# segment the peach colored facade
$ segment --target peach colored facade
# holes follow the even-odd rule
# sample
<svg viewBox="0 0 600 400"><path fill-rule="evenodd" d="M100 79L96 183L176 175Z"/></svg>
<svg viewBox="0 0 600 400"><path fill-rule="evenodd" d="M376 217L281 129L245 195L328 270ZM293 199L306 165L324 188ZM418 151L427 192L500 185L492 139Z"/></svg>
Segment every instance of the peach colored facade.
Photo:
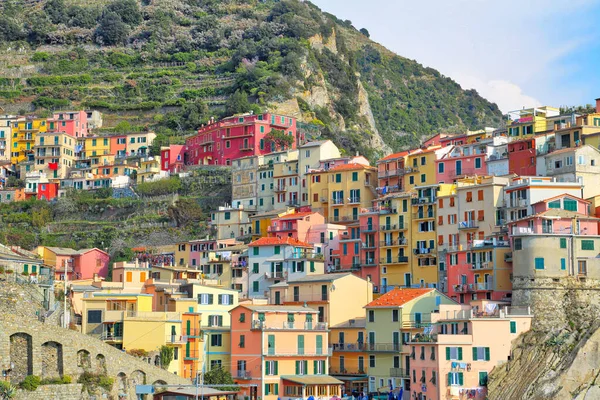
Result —
<svg viewBox="0 0 600 400"><path fill-rule="evenodd" d="M291 237L298 240L307 241L312 225L320 225L325 223L325 219L322 214L315 212L301 212L287 215L271 219L271 224L267 230L269 236L280 237L280 238Z"/></svg>
<svg viewBox="0 0 600 400"><path fill-rule="evenodd" d="M531 326L532 315L527 307L506 307L494 302L482 300L473 302L469 305L440 305L439 311L431 314L432 327L430 332L414 336L408 344L411 349L411 355L409 376L411 384L411 398L442 399L446 400L475 399L484 400L487 396L487 384L488 374L501 363L507 361L511 353L511 343L519 335L529 330Z"/></svg>

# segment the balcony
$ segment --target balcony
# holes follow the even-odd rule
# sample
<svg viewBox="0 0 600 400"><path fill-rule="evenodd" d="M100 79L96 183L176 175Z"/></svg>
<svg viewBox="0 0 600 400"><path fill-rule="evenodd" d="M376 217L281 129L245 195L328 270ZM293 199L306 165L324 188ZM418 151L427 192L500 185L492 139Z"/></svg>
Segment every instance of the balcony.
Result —
<svg viewBox="0 0 600 400"><path fill-rule="evenodd" d="M391 264L404 263L408 263L409 259L407 256L396 256L394 257L386 257L380 258L380 264Z"/></svg>
<svg viewBox="0 0 600 400"><path fill-rule="evenodd" d="M418 255L435 255L436 253L436 249L434 248L417 248L413 249L413 254Z"/></svg>
<svg viewBox="0 0 600 400"><path fill-rule="evenodd" d="M486 270L493 269L494 266L492 261L487 261L489 262L476 262L471 265L471 270Z"/></svg>
<svg viewBox="0 0 600 400"><path fill-rule="evenodd" d="M408 240L404 237L394 240L390 240L380 241L380 246L383 247L403 246L407 246L408 244Z"/></svg>
<svg viewBox="0 0 600 400"><path fill-rule="evenodd" d="M166 335L165 343L170 344L184 344L188 342L187 336L181 335Z"/></svg>
<svg viewBox="0 0 600 400"><path fill-rule="evenodd" d="M365 267L370 267L375 266L377 265L376 260L374 257L372 258L365 258L362 263L362 266Z"/></svg>
<svg viewBox="0 0 600 400"><path fill-rule="evenodd" d="M269 226L267 229L268 232L283 232L296 230L293 224L292 225L274 226Z"/></svg>
<svg viewBox="0 0 600 400"><path fill-rule="evenodd" d="M286 186L284 185L277 185L274 187L274 191L277 192L282 192L286 191Z"/></svg>
<svg viewBox="0 0 600 400"><path fill-rule="evenodd" d="M239 149L242 151L253 151L254 149L254 147L246 145L244 147L244 145Z"/></svg>
<svg viewBox="0 0 600 400"><path fill-rule="evenodd" d="M461 221L458 226L459 230L477 229L479 228L479 224L478 221L473 220L469 220L467 221Z"/></svg>
<svg viewBox="0 0 600 400"><path fill-rule="evenodd" d="M489 282L480 283L476 283L475 286L475 291L489 291L494 290L494 286L492 281L487 281Z"/></svg>
<svg viewBox="0 0 600 400"><path fill-rule="evenodd" d="M332 198L332 203L334 206L343 205L344 203L344 202L343 198Z"/></svg>
<svg viewBox="0 0 600 400"><path fill-rule="evenodd" d="M455 292L458 293L474 293L475 291L475 285L473 284L460 284L458 285L454 285L453 287Z"/></svg>
<svg viewBox="0 0 600 400"><path fill-rule="evenodd" d="M319 322L307 322L303 323L297 322L285 322L278 324L269 324L265 321L257 320L252 320L251 330L299 330L322 331L327 331L328 327L327 323Z"/></svg>
<svg viewBox="0 0 600 400"><path fill-rule="evenodd" d="M364 346L366 347L366 351L371 352L386 352L397 353L401 352L403 347L401 343L368 343Z"/></svg>
<svg viewBox="0 0 600 400"><path fill-rule="evenodd" d="M273 279L282 279L287 275L282 271L276 271L274 272L269 272L265 273L265 278L270 280Z"/></svg>
<svg viewBox="0 0 600 400"><path fill-rule="evenodd" d="M361 232L366 233L373 232L377 231L377 227L375 225L371 224L372 225L368 225L362 226L360 227L361 231Z"/></svg>
<svg viewBox="0 0 600 400"><path fill-rule="evenodd" d="M397 209L395 208L384 206L383 206L379 208L379 213L383 215L390 214L397 214Z"/></svg>
<svg viewBox="0 0 600 400"><path fill-rule="evenodd" d="M418 173L419 171L418 167L406 167L404 168L400 168L396 170L398 175L400 176L411 173Z"/></svg>
<svg viewBox="0 0 600 400"><path fill-rule="evenodd" d="M336 343L330 344L330 348L334 351L339 352L363 352L365 351L367 346L364 344L366 343L358 342L356 343Z"/></svg>
<svg viewBox="0 0 600 400"><path fill-rule="evenodd" d="M419 198L413 198L411 199L411 203L413 206L415 205L434 204L436 201L435 197L421 197Z"/></svg>
<svg viewBox="0 0 600 400"><path fill-rule="evenodd" d="M509 252L504 254L504 258L505 262L511 262L513 261L513 257L512 252Z"/></svg>
<svg viewBox="0 0 600 400"><path fill-rule="evenodd" d="M362 249L374 249L376 248L376 244L373 242L363 242L362 245Z"/></svg>
<svg viewBox="0 0 600 400"><path fill-rule="evenodd" d="M238 370L235 376L236 379L250 380L254 378L252 376L250 372L251 371L240 370Z"/></svg>
<svg viewBox="0 0 600 400"><path fill-rule="evenodd" d="M398 169L389 169L391 170L386 170L378 172L378 176L379 178L390 177L398 175Z"/></svg>
<svg viewBox="0 0 600 400"><path fill-rule="evenodd" d="M299 200L295 199L294 199L287 201L287 206L292 207L299 207L300 205L300 204Z"/></svg>
<svg viewBox="0 0 600 400"><path fill-rule="evenodd" d="M435 211L431 210L426 212L422 212L414 213L413 215L413 219L434 219L435 217Z"/></svg>
<svg viewBox="0 0 600 400"><path fill-rule="evenodd" d="M392 231L397 230L398 225L396 224L383 224L385 225L380 225L380 230L383 231ZM402 229L404 228L399 228Z"/></svg>
<svg viewBox="0 0 600 400"><path fill-rule="evenodd" d="M402 368L390 368L390 371L389 376L392 377L409 379L409 371L406 370Z"/></svg>
<svg viewBox="0 0 600 400"><path fill-rule="evenodd" d="M122 334L113 335L115 334L102 333L104 334L100 335L100 340L107 342L112 342L114 343L123 341L123 337Z"/></svg>

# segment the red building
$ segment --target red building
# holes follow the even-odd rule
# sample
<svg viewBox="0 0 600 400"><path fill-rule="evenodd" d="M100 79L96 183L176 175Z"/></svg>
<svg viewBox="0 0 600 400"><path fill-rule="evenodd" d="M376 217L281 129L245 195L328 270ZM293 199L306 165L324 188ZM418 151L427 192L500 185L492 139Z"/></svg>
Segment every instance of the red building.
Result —
<svg viewBox="0 0 600 400"><path fill-rule="evenodd" d="M516 174L520 176L537 176L536 170L537 164L535 137L531 137L525 139L508 143L509 174Z"/></svg>
<svg viewBox="0 0 600 400"><path fill-rule="evenodd" d="M70 136L77 137L83 137L88 135L88 124L87 113L84 111L64 111L53 114L53 117L48 119L48 132L58 132L65 133Z"/></svg>
<svg viewBox="0 0 600 400"><path fill-rule="evenodd" d="M38 183L37 200L52 200L58 196L59 184L57 183Z"/></svg>
<svg viewBox="0 0 600 400"><path fill-rule="evenodd" d="M171 145L168 147L161 147L161 171L168 171L172 173L182 172L184 165L184 152L186 146L182 145Z"/></svg>
<svg viewBox="0 0 600 400"><path fill-rule="evenodd" d="M296 148L297 137L296 124L296 118L271 114L251 114L229 117L200 128L197 134L186 139L186 146L184 154L184 165L230 165L233 160L243 157L266 154L283 149L275 143L264 139L272 130L281 130L294 139L290 148Z"/></svg>

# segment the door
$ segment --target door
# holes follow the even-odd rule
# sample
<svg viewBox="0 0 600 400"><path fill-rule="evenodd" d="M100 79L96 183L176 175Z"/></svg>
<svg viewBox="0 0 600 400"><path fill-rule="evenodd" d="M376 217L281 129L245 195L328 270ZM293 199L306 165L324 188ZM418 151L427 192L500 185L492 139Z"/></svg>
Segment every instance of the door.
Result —
<svg viewBox="0 0 600 400"><path fill-rule="evenodd" d="M400 351L400 332L393 332L393 350L396 351Z"/></svg>
<svg viewBox="0 0 600 400"><path fill-rule="evenodd" d="M293 291L294 301L297 302L299 301L299 286L298 288L297 286L293 288Z"/></svg>
<svg viewBox="0 0 600 400"><path fill-rule="evenodd" d="M414 314L415 320L415 327L420 328L422 323L422 317L421 313L416 313Z"/></svg>
<svg viewBox="0 0 600 400"><path fill-rule="evenodd" d="M281 304L280 293L281 292L277 291L275 293L275 303L276 305L280 305Z"/></svg>
<svg viewBox="0 0 600 400"><path fill-rule="evenodd" d="M345 337L345 333L343 332L339 332L338 337L338 341L339 347L340 349L344 349Z"/></svg>
<svg viewBox="0 0 600 400"><path fill-rule="evenodd" d="M405 276L405 286L409 288L412 286L412 282L411 275L410 273L406 273Z"/></svg>
<svg viewBox="0 0 600 400"><path fill-rule="evenodd" d="M358 340L358 346L360 350L362 350L364 341L364 332L358 332L358 337L357 342Z"/></svg>
<svg viewBox="0 0 600 400"><path fill-rule="evenodd" d="M268 355L274 355L275 353L275 335L268 335Z"/></svg>
<svg viewBox="0 0 600 400"><path fill-rule="evenodd" d="M321 300L324 301L328 300L328 292L327 285L322 285L321 288Z"/></svg>
<svg viewBox="0 0 600 400"><path fill-rule="evenodd" d="M339 208L336 208L333 210L334 212L333 214L334 222L339 222Z"/></svg>
<svg viewBox="0 0 600 400"><path fill-rule="evenodd" d="M368 333L369 337L369 348L370 350L374 350L375 348L375 332L370 332Z"/></svg>
<svg viewBox="0 0 600 400"><path fill-rule="evenodd" d="M171 327L171 342L175 342L176 338L176 327L177 326L173 325Z"/></svg>

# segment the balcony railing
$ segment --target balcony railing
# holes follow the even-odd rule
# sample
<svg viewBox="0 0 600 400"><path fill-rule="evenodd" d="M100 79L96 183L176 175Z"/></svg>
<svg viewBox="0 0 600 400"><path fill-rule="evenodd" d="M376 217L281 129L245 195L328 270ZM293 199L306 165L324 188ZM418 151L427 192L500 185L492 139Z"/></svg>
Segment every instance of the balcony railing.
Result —
<svg viewBox="0 0 600 400"><path fill-rule="evenodd" d="M376 266L376 259L374 258L365 258L362 263L362 266L366 266L364 267L371 266Z"/></svg>
<svg viewBox="0 0 600 400"><path fill-rule="evenodd" d="M257 320L252 321L251 329L256 330L301 330L322 331L326 331L328 327L327 323L319 322L303 322L305 323L287 321L280 324L269 324L265 321Z"/></svg>
<svg viewBox="0 0 600 400"><path fill-rule="evenodd" d="M412 198L411 200L411 204L413 205L432 204L436 202L436 201L435 197L420 197L418 198Z"/></svg>
<svg viewBox="0 0 600 400"><path fill-rule="evenodd" d="M361 342L356 342L358 343L336 343L330 344L330 348L334 351L341 352L361 352L366 350L366 344Z"/></svg>
<svg viewBox="0 0 600 400"><path fill-rule="evenodd" d="M396 224L383 224L385 225L380 225L380 230L383 231L392 231L398 229L398 225ZM402 229L401 227L400 229Z"/></svg>
<svg viewBox="0 0 600 400"><path fill-rule="evenodd" d="M380 241L380 246L383 247L400 246L404 246L408 245L408 240L404 237L393 240L388 240Z"/></svg>
<svg viewBox="0 0 600 400"><path fill-rule="evenodd" d="M376 244L373 242L363 242L362 244L362 248L365 249L372 249L376 248Z"/></svg>
<svg viewBox="0 0 600 400"><path fill-rule="evenodd" d="M187 343L188 339L187 336L181 335L167 335L166 338L166 343L175 344L180 344Z"/></svg>
<svg viewBox="0 0 600 400"><path fill-rule="evenodd" d="M344 203L344 199L342 198L332 198L332 204L335 205L343 205Z"/></svg>
<svg viewBox="0 0 600 400"><path fill-rule="evenodd" d="M374 225L373 224L369 225L361 226L361 232L365 233L366 232L373 232L377 231L377 227Z"/></svg>
<svg viewBox="0 0 600 400"><path fill-rule="evenodd" d="M471 293L475 292L475 285L473 284L460 284L456 285L453 285L454 291L457 293Z"/></svg>
<svg viewBox="0 0 600 400"><path fill-rule="evenodd" d="M268 279L281 279L285 277L285 275L284 271L276 271L274 272L269 272L265 273L265 278Z"/></svg>
<svg viewBox="0 0 600 400"><path fill-rule="evenodd" d="M390 377L405 378L409 378L409 371L402 368L390 368Z"/></svg>
<svg viewBox="0 0 600 400"><path fill-rule="evenodd" d="M409 260L407 256L396 256L394 257L384 257L380 259L380 264L387 264L404 263L408 263Z"/></svg>
<svg viewBox="0 0 600 400"><path fill-rule="evenodd" d="M461 221L459 224L458 228L461 229L475 229L479 228L479 224L478 221L473 220L470 220L466 221Z"/></svg>
<svg viewBox="0 0 600 400"><path fill-rule="evenodd" d="M478 270L493 269L493 262L491 261L487 261L489 262L478 262L472 263L471 268L473 270Z"/></svg>
<svg viewBox="0 0 600 400"><path fill-rule="evenodd" d="M418 255L435 255L436 253L436 249L434 248L414 248L413 250L413 254Z"/></svg>
<svg viewBox="0 0 600 400"><path fill-rule="evenodd" d="M357 204L361 203L361 201L360 197L351 197L353 198L349 198L349 204Z"/></svg>
<svg viewBox="0 0 600 400"><path fill-rule="evenodd" d="M505 262L512 262L513 260L513 256L512 252L509 252L504 254L504 258Z"/></svg>
<svg viewBox="0 0 600 400"><path fill-rule="evenodd" d="M402 349L402 344L400 343L367 343L366 345L365 343L366 351L373 352L400 352Z"/></svg>
<svg viewBox="0 0 600 400"><path fill-rule="evenodd" d="M235 378L239 379L243 379L248 380L252 379L252 373L251 375L250 371L242 370L238 370L235 376Z"/></svg>
<svg viewBox="0 0 600 400"><path fill-rule="evenodd" d="M476 291L489 291L494 289L494 287L493 282L489 281L488 282L480 283L476 283Z"/></svg>
<svg viewBox="0 0 600 400"><path fill-rule="evenodd" d="M436 211L431 210L429 211L423 212L413 213L413 219L431 219L436 217L435 212Z"/></svg>
<svg viewBox="0 0 600 400"><path fill-rule="evenodd" d="M276 185L274 189L275 192L281 192L286 191L286 186L284 185Z"/></svg>

